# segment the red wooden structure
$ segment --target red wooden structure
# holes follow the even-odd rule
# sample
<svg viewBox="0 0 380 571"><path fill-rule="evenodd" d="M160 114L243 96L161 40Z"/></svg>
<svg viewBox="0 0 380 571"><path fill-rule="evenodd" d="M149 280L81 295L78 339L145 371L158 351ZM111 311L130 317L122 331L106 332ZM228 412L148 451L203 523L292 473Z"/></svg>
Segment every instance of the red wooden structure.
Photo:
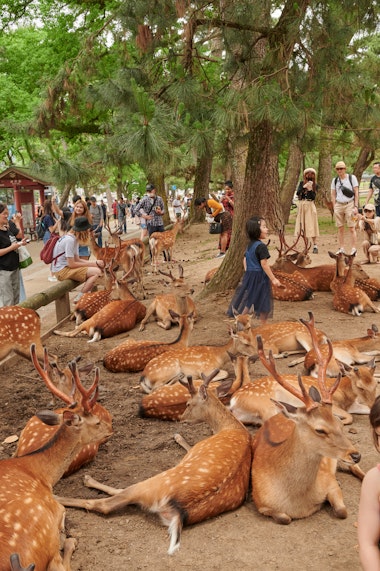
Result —
<svg viewBox="0 0 380 571"><path fill-rule="evenodd" d="M0 173L0 195L5 202L10 206L14 205L14 210L22 213L22 223L24 232L32 234L34 230L36 220L34 191L39 191L39 204L44 205L45 195L49 193L51 183L31 174L29 169L11 166Z"/></svg>

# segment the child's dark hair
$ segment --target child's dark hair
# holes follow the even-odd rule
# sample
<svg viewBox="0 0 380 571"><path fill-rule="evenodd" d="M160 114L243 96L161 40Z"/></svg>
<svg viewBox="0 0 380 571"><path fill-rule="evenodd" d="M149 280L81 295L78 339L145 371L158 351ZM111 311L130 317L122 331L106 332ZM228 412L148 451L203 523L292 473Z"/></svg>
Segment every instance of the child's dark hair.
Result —
<svg viewBox="0 0 380 571"><path fill-rule="evenodd" d="M375 429L380 427L380 396L377 396L370 410L369 416L369 420L372 428L373 430L373 438L375 446L378 451L380 451L378 440L378 437L375 431Z"/></svg>
<svg viewBox="0 0 380 571"><path fill-rule="evenodd" d="M260 239L261 232L261 228L260 223L265 218L258 216L254 216L247 220L246 225L246 232L249 238L252 242Z"/></svg>

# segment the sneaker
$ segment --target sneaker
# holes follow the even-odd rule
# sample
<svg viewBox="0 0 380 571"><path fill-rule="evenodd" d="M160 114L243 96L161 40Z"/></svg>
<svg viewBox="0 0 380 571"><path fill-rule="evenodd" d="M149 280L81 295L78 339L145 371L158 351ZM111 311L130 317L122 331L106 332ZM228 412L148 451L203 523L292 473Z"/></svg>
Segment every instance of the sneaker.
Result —
<svg viewBox="0 0 380 571"><path fill-rule="evenodd" d="M357 251L356 248L352 248L350 256L351 255L356 255Z"/></svg>
<svg viewBox="0 0 380 571"><path fill-rule="evenodd" d="M220 252L216 257L216 258L220 258L225 256L225 253L224 252Z"/></svg>
<svg viewBox="0 0 380 571"><path fill-rule="evenodd" d="M49 282L56 282L57 280L58 279L54 276L49 276L48 279Z"/></svg>
<svg viewBox="0 0 380 571"><path fill-rule="evenodd" d="M336 255L343 253L344 253L344 248L339 248L336 253Z"/></svg>
<svg viewBox="0 0 380 571"><path fill-rule="evenodd" d="M317 245L314 245L313 250L313 254L318 254L318 249Z"/></svg>

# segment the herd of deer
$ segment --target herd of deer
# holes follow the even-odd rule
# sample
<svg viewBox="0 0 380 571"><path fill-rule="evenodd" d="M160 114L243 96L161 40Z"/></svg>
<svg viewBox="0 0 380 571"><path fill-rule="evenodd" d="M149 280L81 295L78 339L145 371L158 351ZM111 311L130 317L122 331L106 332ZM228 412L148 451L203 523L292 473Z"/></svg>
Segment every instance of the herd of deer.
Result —
<svg viewBox="0 0 380 571"><path fill-rule="evenodd" d="M361 338L330 342L325 332L316 328L312 312L307 320L278 322L253 327L251 312L236 316L225 345L189 345L197 314L194 302L186 293L158 295L148 309L130 293L128 282L132 276L140 283L139 290L143 298L142 273L145 252L137 240L94 251L106 261L105 290L83 295L75 310L76 326L73 332L56 331L59 335L74 336L84 331L95 341L135 327L139 321L142 332L150 316L155 315L159 325L166 330L174 323L180 324L178 338L173 342L125 340L103 355L103 367L112 372L141 372L140 417L192 423L207 422L213 434L190 448L178 435L177 441L188 450L183 459L174 467L124 489L110 487L85 476L85 485L105 492L109 497L98 499L79 499L53 496L53 487L61 477L77 470L96 456L99 446L112 435L112 414L97 402L100 371L95 367L89 389L85 388L85 378L93 369L92 365L82 368L74 360L61 370L55 355L48 354L41 341L39 317L34 311L16 306L0 309L0 359L13 350L30 359L52 396L64 402L63 408L40 411L28 421L20 436L14 457L0 461L0 570L70 571L76 541L72 538L61 540L64 529L64 506L78 507L106 514L132 503L159 515L170 536L168 553L172 554L179 548L182 528L237 508L244 503L250 484L253 501L259 513L283 524L310 516L328 500L337 518L348 517L336 472L338 463L344 463L358 479L364 476L359 464L360 454L343 430L343 425L353 423L352 414L367 414L376 397L375 356L380 353L380 339L375 325ZM353 260L336 255L335 271L327 268L309 275L307 288L314 290L318 279L333 282L334 308L358 315L366 305L378 312L367 294L354 285ZM275 357L302 351L306 375L279 374ZM177 226L159 244L162 233L156 237L156 253L172 249L177 232ZM260 360L270 376L251 378L250 365ZM174 291L184 292L186 288L181 267L179 278L164 272L171 280ZM296 269L293 283L305 285L298 275L304 274L290 261ZM125 274L120 280L115 276L119 265ZM231 377L225 369L232 362L234 372ZM278 259L290 258L288 251ZM260 427L253 432L249 425Z"/></svg>

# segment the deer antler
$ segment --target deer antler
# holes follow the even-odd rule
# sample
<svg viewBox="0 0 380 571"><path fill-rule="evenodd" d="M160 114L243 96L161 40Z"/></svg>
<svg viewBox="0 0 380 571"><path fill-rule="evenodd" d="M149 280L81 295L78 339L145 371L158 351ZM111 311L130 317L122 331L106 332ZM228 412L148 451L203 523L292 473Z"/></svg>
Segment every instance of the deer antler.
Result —
<svg viewBox="0 0 380 571"><path fill-rule="evenodd" d="M170 278L173 282L175 279L171 271L168 273L169 272L165 272L159 269L158 272L165 276Z"/></svg>
<svg viewBox="0 0 380 571"><path fill-rule="evenodd" d="M73 405L73 399L57 388L54 384L49 377L48 372L49 363L48 358L48 353L46 348L44 348L44 368L42 368L37 358L36 349L36 345L32 344L30 348L32 362L36 370L45 383L47 387L52 394L56 396L69 405Z"/></svg>
<svg viewBox="0 0 380 571"><path fill-rule="evenodd" d="M277 382L291 394L303 402L308 412L319 405L313 400L304 387L300 374L298 377L298 383L300 387L300 391L298 390L281 375L277 371L272 351L269 352L269 360L265 355L263 348L263 343L262 338L259 334L257 337L257 346L259 358L264 366Z"/></svg>
<svg viewBox="0 0 380 571"><path fill-rule="evenodd" d="M82 396L82 406L84 411L88 413L92 410L97 401L99 391L98 386L100 376L100 372L98 367L95 368L94 375L94 380L92 386L87 390L84 388L80 379L77 364L74 360L69 365L70 370L73 376L75 384L78 390Z"/></svg>
<svg viewBox="0 0 380 571"><path fill-rule="evenodd" d="M341 374L339 374L333 385L329 389L326 383L326 373L328 364L332 358L333 352L331 340L327 339L328 351L324 357L320 349L315 329L315 323L313 313L309 311L309 321L301 319L300 320L307 328L310 334L313 346L317 359L319 367L318 370L318 384L323 402L327 404L332 404L332 396L338 387L341 379Z"/></svg>

